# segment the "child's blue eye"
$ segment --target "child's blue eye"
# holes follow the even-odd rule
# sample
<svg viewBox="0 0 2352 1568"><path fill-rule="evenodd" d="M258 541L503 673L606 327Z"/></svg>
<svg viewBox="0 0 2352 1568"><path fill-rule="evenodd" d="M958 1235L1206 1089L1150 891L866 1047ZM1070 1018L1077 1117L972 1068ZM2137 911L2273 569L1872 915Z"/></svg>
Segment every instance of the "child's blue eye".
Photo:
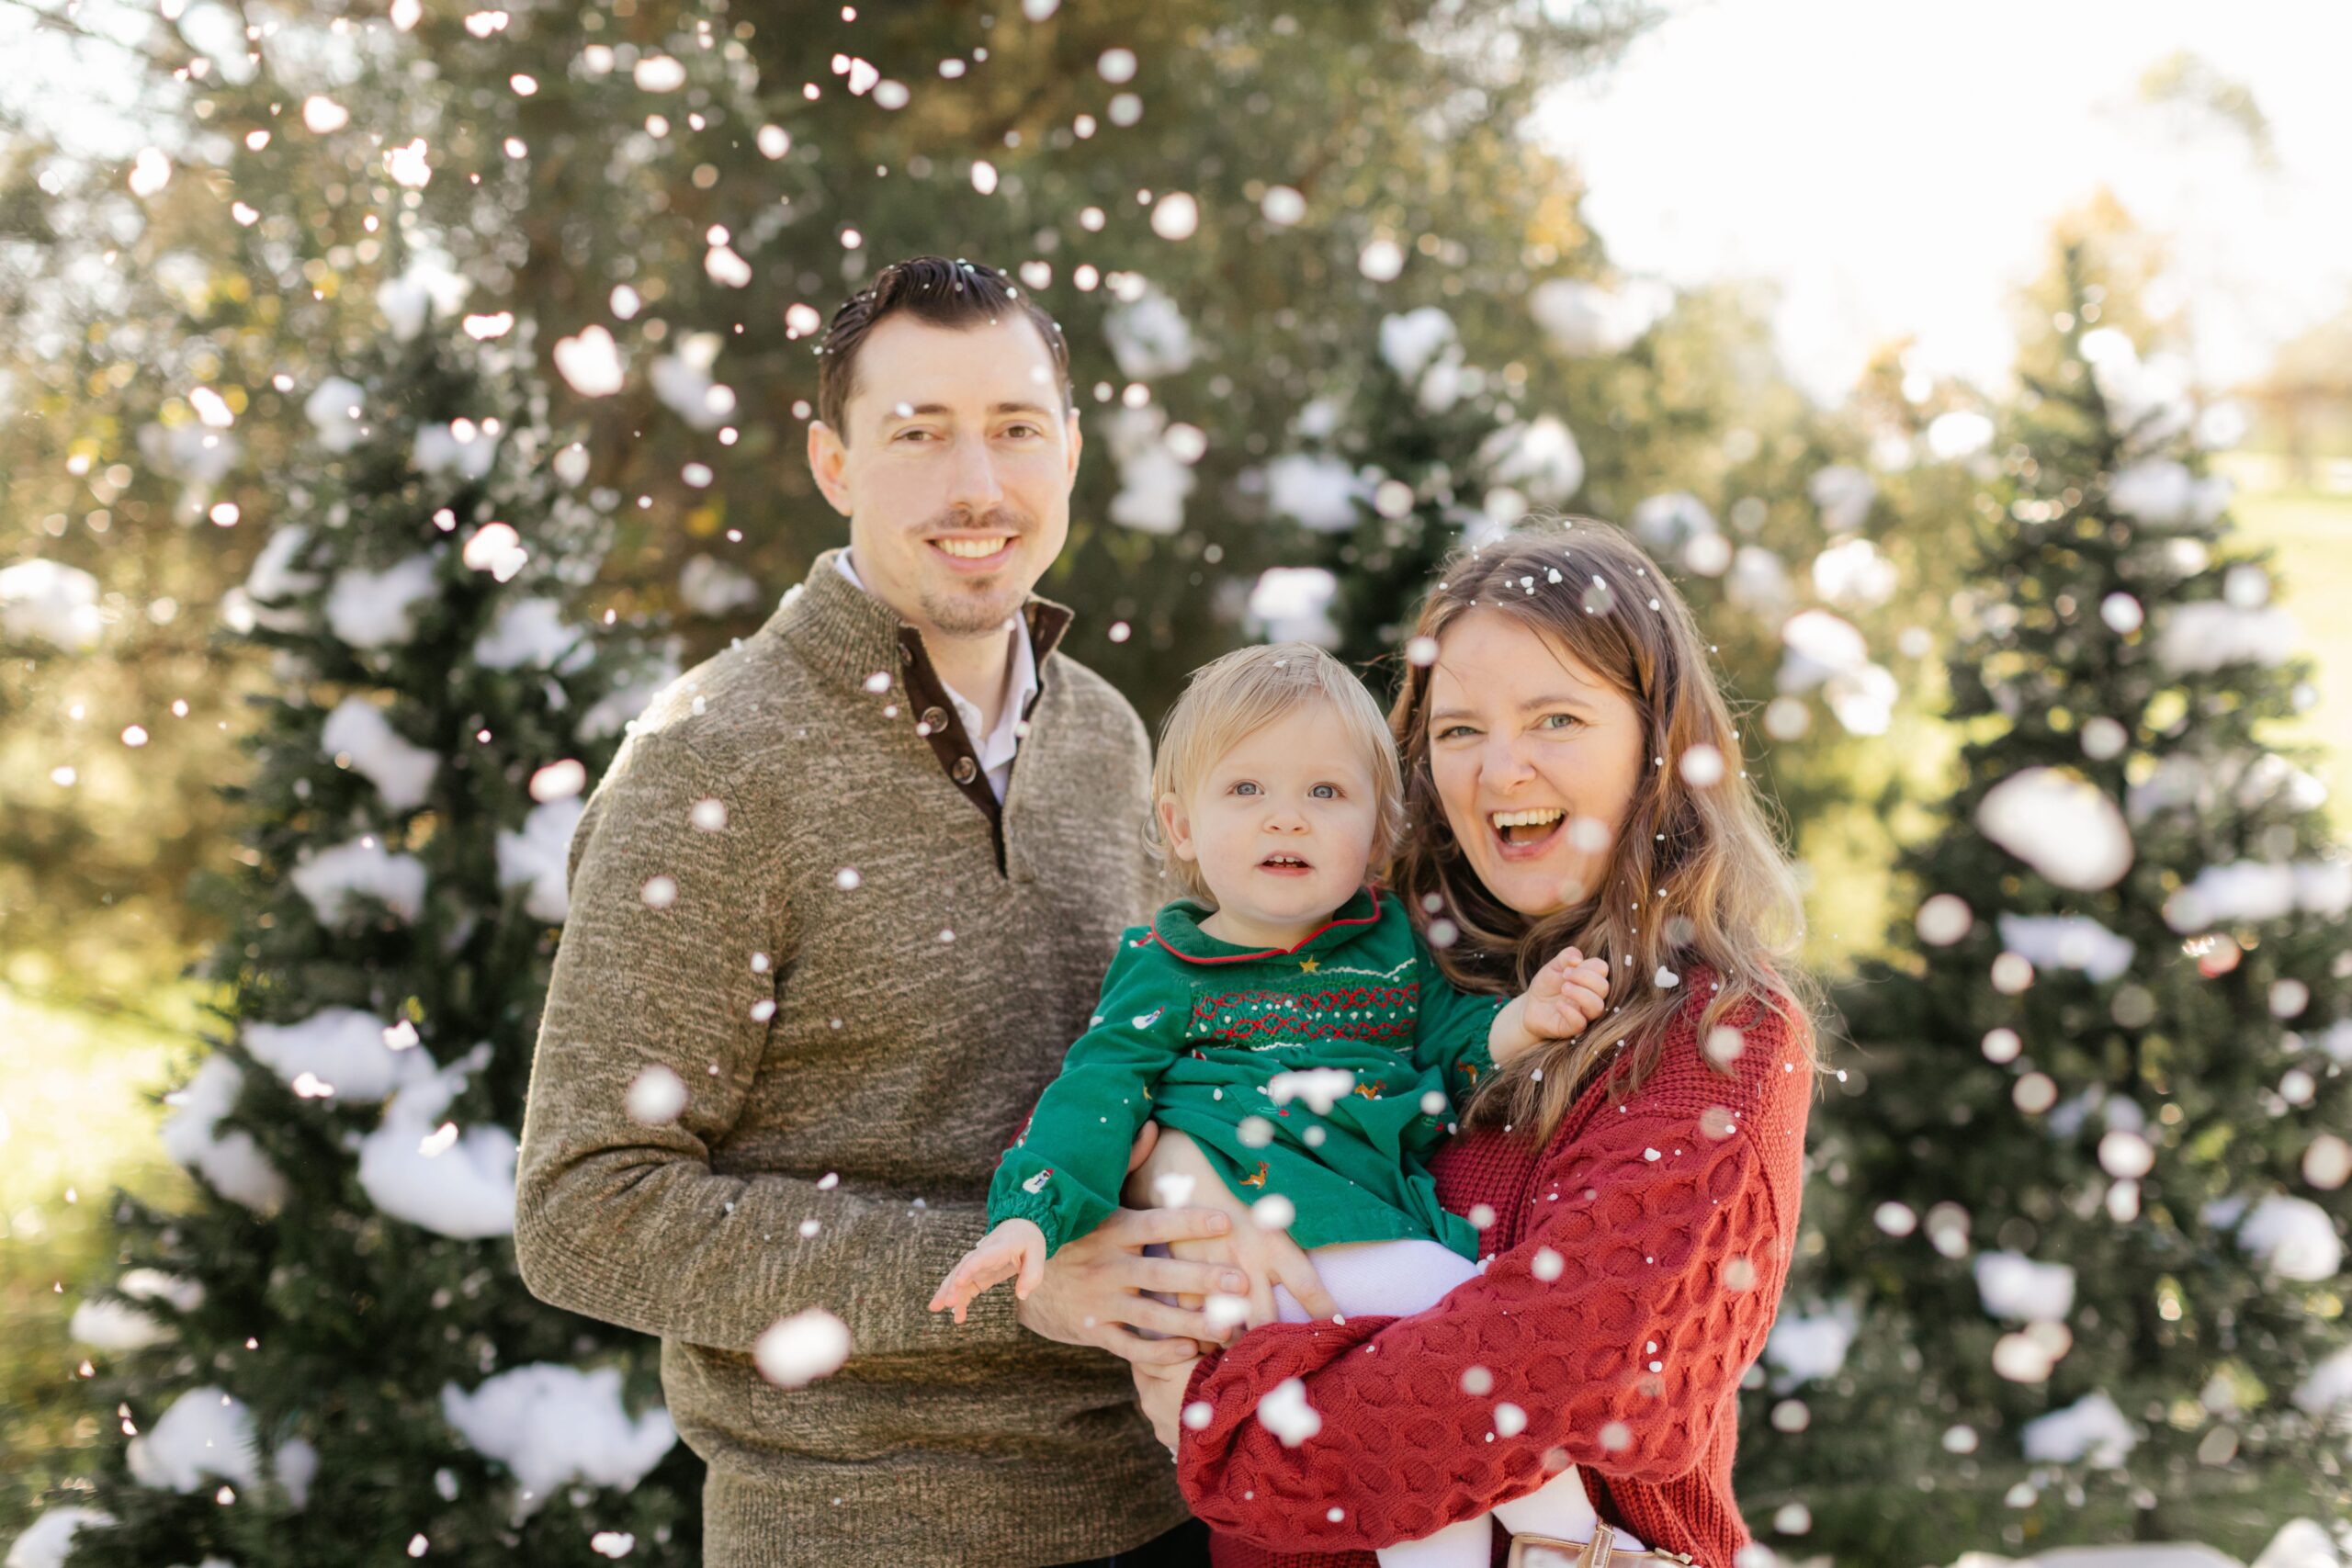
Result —
<svg viewBox="0 0 2352 1568"><path fill-rule="evenodd" d="M1254 783L1245 781L1238 783L1231 786L1231 792L1238 794L1253 793L1257 792L1258 787Z"/></svg>
<svg viewBox="0 0 2352 1568"><path fill-rule="evenodd" d="M1337 786L1326 783L1312 786L1310 793L1315 798L1334 799L1340 797Z"/></svg>

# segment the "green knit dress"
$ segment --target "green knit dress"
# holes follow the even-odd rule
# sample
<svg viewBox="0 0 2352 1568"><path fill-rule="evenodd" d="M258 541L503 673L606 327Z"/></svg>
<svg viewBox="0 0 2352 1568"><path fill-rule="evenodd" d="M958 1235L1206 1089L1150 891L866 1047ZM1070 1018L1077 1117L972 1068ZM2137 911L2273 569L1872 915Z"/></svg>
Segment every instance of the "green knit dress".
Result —
<svg viewBox="0 0 2352 1568"><path fill-rule="evenodd" d="M1474 1260L1479 1256L1477 1229L1441 1206L1423 1159L1452 1129L1459 1102L1493 1065L1489 1028L1509 998L1461 993L1445 981L1398 900L1368 886L1306 940L1291 949L1252 949L1217 940L1199 929L1209 909L1185 899L1163 907L1150 924L1124 931L1090 1030L1075 1043L990 1184L988 1221L1026 1217L1045 1231L1049 1254L1092 1229L1118 1207L1133 1139L1147 1118L1193 1137L1233 1193L1250 1202L1279 1195L1294 1207L1288 1232L1301 1247L1396 1239L1432 1239Z"/></svg>

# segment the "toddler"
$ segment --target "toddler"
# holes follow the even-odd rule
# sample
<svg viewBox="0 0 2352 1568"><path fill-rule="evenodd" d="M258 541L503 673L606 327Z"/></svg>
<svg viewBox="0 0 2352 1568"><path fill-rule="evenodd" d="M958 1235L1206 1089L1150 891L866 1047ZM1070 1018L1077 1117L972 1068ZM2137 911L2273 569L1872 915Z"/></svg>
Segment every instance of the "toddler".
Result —
<svg viewBox="0 0 2352 1568"><path fill-rule="evenodd" d="M1547 964L1523 996L1509 998L1459 992L1445 981L1399 902L1372 881L1403 830L1401 773L1393 739L1374 699L1351 672L1319 648L1293 643L1244 649L1198 670L1168 720L1154 771L1154 844L1190 894L1122 935L1093 1018L1001 1164L989 1190L989 1234L952 1269L929 1304L961 1320L977 1294L1010 1279L1025 1299L1054 1252L1118 1208L1132 1142L1146 1119L1189 1134L1228 1188L1306 1248L1343 1314L1412 1314L1477 1273L1478 1230L1441 1205L1425 1162L1478 1078L1543 1040L1577 1034L1605 1007L1608 966L1570 948ZM1594 1514L1573 1469L1498 1510L1511 1529L1563 1538L1590 1531ZM1386 1568L1485 1565L1488 1533L1481 1518L1379 1552ZM1307 1320L1289 1292L1274 1290L1284 1321Z"/></svg>

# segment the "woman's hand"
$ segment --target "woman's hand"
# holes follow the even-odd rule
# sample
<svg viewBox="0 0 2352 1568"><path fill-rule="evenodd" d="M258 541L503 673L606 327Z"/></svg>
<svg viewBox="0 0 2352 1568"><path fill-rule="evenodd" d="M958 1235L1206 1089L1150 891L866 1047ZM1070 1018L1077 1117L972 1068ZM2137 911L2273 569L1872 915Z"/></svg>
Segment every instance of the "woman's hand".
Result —
<svg viewBox="0 0 2352 1568"><path fill-rule="evenodd" d="M1250 1206L1230 1191L1193 1140L1182 1133L1164 1130L1129 1176L1122 1201L1132 1208L1170 1207L1215 1210L1229 1215L1232 1225L1223 1236L1168 1243L1171 1258L1237 1267L1248 1276L1246 1328L1279 1320L1272 1292L1277 1283L1287 1289L1311 1316L1329 1319L1340 1313L1306 1253L1283 1230L1269 1230L1259 1224Z"/></svg>
<svg viewBox="0 0 2352 1568"><path fill-rule="evenodd" d="M1181 1438L1181 1416L1184 1393L1201 1358L1195 1357L1166 1366L1130 1363L1139 1407L1151 1423L1156 1438L1175 1456Z"/></svg>

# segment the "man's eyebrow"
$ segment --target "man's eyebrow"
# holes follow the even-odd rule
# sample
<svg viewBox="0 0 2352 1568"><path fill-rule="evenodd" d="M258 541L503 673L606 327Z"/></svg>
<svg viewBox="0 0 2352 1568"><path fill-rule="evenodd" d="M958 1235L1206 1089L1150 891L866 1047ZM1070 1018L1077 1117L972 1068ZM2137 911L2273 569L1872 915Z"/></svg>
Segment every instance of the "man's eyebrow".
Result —
<svg viewBox="0 0 2352 1568"><path fill-rule="evenodd" d="M938 403L910 405L904 403L893 407L887 418L906 418L953 414L955 411L948 405ZM1023 413L1045 415L1051 412L1045 405L1027 401L1003 401L991 406L990 412L995 414Z"/></svg>

